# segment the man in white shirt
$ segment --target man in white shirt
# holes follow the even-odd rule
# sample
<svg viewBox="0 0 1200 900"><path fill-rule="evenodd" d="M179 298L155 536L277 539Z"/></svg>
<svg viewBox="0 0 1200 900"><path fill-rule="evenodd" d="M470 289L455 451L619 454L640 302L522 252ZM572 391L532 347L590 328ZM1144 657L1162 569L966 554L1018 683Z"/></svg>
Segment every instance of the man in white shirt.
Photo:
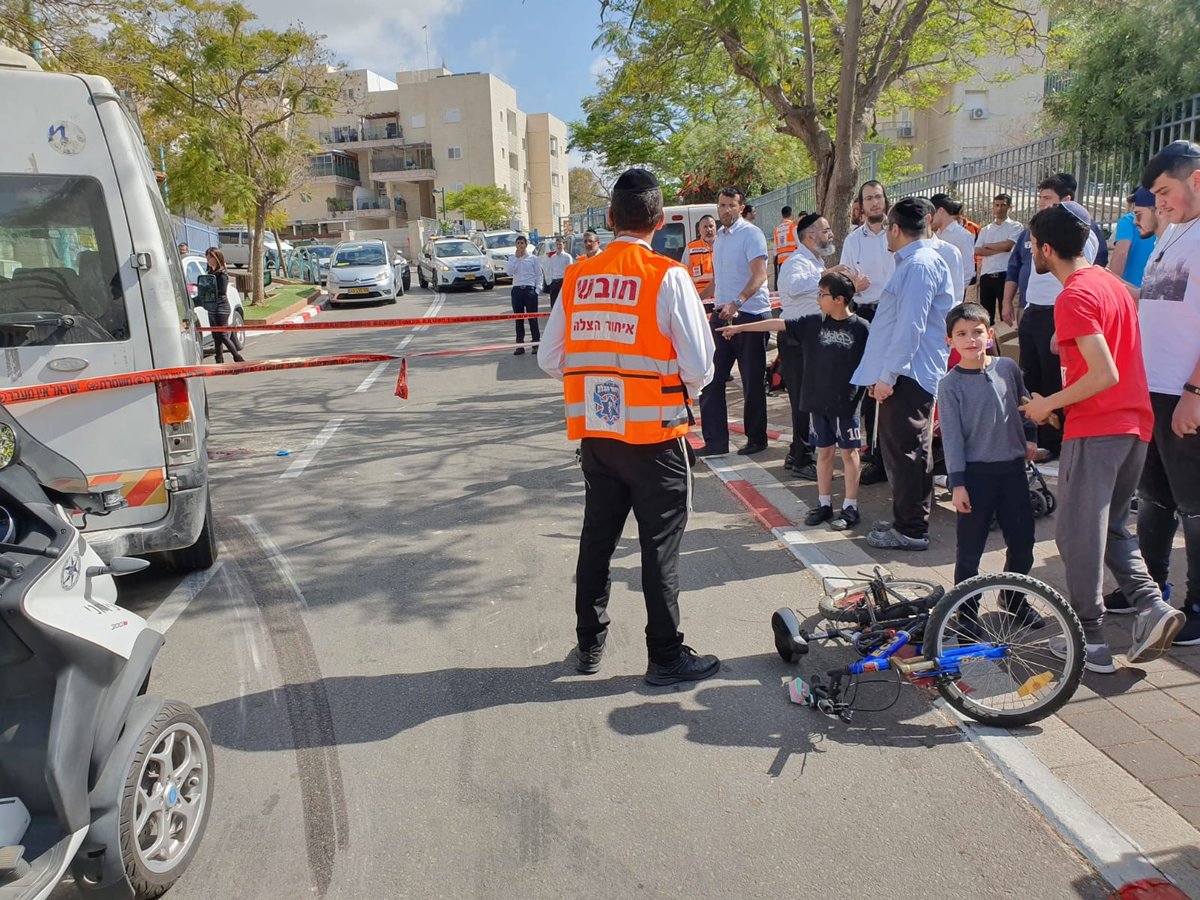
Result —
<svg viewBox="0 0 1200 900"><path fill-rule="evenodd" d="M572 256L565 251L565 240L561 237L557 237L555 243L555 249L548 256L550 282L548 286L551 308L555 305L561 288L566 269L574 260Z"/></svg>
<svg viewBox="0 0 1200 900"><path fill-rule="evenodd" d="M515 254L506 261L506 273L512 278L511 305L513 313L538 313L538 298L543 285L543 274L541 265L538 259L528 252L528 242L525 235L519 235L515 242ZM513 355L525 355L525 319L516 319L515 324L517 346ZM529 323L533 344L540 342L539 324L537 318L530 318Z"/></svg>
<svg viewBox="0 0 1200 900"><path fill-rule="evenodd" d="M843 244L839 263L848 267L856 288L854 301L855 313L868 322L874 319L878 302L885 286L896 269L892 253L888 250L886 220L890 206L883 183L869 179L860 188L855 202L864 223L850 232ZM860 482L867 485L885 481L887 476L878 444L875 423L876 401L868 395L863 398L861 406L864 438L867 445L862 454L863 467Z"/></svg>
<svg viewBox="0 0 1200 900"><path fill-rule="evenodd" d="M767 279L767 249L765 236L761 230L743 218L744 195L738 187L726 187L718 195L718 214L720 222L713 248L714 289L714 324L742 324L770 317L771 311ZM747 442L737 453L745 455L759 453L767 448L766 359L766 332L740 334L729 340L717 340L714 358L714 377L700 397L704 446L696 455L722 455L729 452L729 437L726 386L734 361L738 364L743 390L743 421Z"/></svg>
<svg viewBox="0 0 1200 900"><path fill-rule="evenodd" d="M981 258L978 280L979 290L979 301L988 312L993 324L998 321L997 315L1002 304L1008 261L1017 240L1023 230L1023 225L1009 217L1012 201L1011 196L1001 192L993 198L992 206L993 220L982 228L975 243L975 254Z"/></svg>
<svg viewBox="0 0 1200 900"><path fill-rule="evenodd" d="M1137 528L1138 543L1151 576L1165 593L1174 539L1180 523L1183 530L1186 566L1184 584L1177 578L1173 589L1182 595L1185 624L1175 637L1175 645L1200 646L1200 401L1200 144L1181 140L1169 144L1148 163L1141 186L1155 195L1157 219L1169 221L1144 269L1138 306L1142 348L1154 420L1152 438L1140 480ZM1109 612L1130 613L1135 611L1129 600L1116 591L1104 599Z"/></svg>
<svg viewBox="0 0 1200 900"><path fill-rule="evenodd" d="M820 313L818 298L819 282L822 276L831 272L849 273L846 266L825 267L824 260L836 251L832 230L824 217L814 213L803 216L796 224L798 248L788 256L780 269L777 281L781 302L781 317L785 322ZM796 476L815 481L817 474L809 439L809 416L800 409L800 396L803 373L802 344L783 331L777 333L784 380L789 397L793 440L784 465Z"/></svg>
<svg viewBox="0 0 1200 900"><path fill-rule="evenodd" d="M945 193L938 193L929 198L934 207L932 223L934 231L942 240L952 244L957 248L960 259L959 277L954 281L957 294L956 300L960 303L965 299L965 288L974 280L976 271L974 262L975 238L957 219L962 209L962 203L955 200Z"/></svg>

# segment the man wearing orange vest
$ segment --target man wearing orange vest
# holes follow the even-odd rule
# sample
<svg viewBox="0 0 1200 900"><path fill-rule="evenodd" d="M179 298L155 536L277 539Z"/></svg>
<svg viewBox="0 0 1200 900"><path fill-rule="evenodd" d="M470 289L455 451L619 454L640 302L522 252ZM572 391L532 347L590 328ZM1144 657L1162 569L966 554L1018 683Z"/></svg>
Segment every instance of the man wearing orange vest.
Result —
<svg viewBox="0 0 1200 900"><path fill-rule="evenodd" d="M631 508L638 522L647 623L645 630L649 662L644 680L656 686L695 681L713 676L721 666L716 656L701 656L683 644L678 605L678 555L690 505L690 453L684 437L692 420L691 401L712 377L714 344L704 309L685 267L652 251L649 241L664 221L661 189L650 171L630 168L615 183L607 219L616 237L599 256L581 261L567 270L562 292L543 333L538 358L540 368L563 381L568 439L581 441L581 463L585 480L585 507L576 572L577 670L588 675L599 671L609 625L610 563Z"/></svg>
<svg viewBox="0 0 1200 900"><path fill-rule="evenodd" d="M712 249L717 229L715 217L706 214L696 223L697 239L687 245L687 257L684 264L688 268L693 282L702 300L711 301L714 294L714 285L712 255Z"/></svg>
<svg viewBox="0 0 1200 900"><path fill-rule="evenodd" d="M782 219L774 231L775 256L774 271L775 282L777 289L779 272L784 262L798 249L799 241L795 222L792 218L793 209L789 206L784 206L781 211Z"/></svg>

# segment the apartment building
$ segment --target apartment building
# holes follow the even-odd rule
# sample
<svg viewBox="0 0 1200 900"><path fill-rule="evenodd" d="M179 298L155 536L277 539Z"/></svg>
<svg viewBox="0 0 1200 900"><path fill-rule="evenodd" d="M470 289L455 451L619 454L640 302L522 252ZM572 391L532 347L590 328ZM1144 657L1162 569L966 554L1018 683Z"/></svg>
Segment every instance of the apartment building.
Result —
<svg viewBox="0 0 1200 900"><path fill-rule="evenodd" d="M1045 60L1041 49L1029 51L1019 58L991 56L977 61L975 74L966 80L946 86L942 96L932 108L919 110L901 109L877 120L877 129L881 136L912 148L911 161L929 171L978 158L1038 138L1044 98L1052 83L1042 70ZM1036 18L1039 34L1045 34L1048 27L1048 11L1042 4Z"/></svg>
<svg viewBox="0 0 1200 900"><path fill-rule="evenodd" d="M312 157L310 181L283 205L287 219L285 234L334 240L346 235L387 238L401 247L414 248L408 227L422 218L462 222L461 214L444 208L445 196L470 185L496 185L510 192L517 204L512 226L554 234L569 209L565 123L548 113L527 114L519 108L516 89L488 73L454 73L444 68L399 72L394 82L366 69L333 74L341 83L341 95L332 116L312 120L313 136L321 150Z"/></svg>

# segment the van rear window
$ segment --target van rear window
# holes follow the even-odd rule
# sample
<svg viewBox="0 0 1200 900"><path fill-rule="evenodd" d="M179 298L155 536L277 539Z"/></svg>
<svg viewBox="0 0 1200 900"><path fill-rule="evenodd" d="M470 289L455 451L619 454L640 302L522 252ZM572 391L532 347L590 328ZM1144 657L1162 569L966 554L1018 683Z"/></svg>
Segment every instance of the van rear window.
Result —
<svg viewBox="0 0 1200 900"><path fill-rule="evenodd" d="M118 261L103 191L99 182L87 176L25 175L0 175L0 348L122 341L130 336Z"/></svg>

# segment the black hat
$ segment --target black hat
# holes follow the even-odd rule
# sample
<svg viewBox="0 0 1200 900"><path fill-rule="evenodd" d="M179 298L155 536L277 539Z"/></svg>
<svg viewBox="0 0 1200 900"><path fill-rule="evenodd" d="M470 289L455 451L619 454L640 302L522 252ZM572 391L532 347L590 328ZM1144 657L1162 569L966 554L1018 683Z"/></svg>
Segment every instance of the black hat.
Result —
<svg viewBox="0 0 1200 900"><path fill-rule="evenodd" d="M641 168L632 168L625 171L617 180L613 187L614 191L644 192L658 188L659 184L654 175L648 170Z"/></svg>
<svg viewBox="0 0 1200 900"><path fill-rule="evenodd" d="M963 204L955 200L947 193L937 193L928 199L935 209L942 209L952 216L960 215Z"/></svg>
<svg viewBox="0 0 1200 900"><path fill-rule="evenodd" d="M797 234L802 233L822 218L821 214L813 212L805 215L800 218L796 224Z"/></svg>

